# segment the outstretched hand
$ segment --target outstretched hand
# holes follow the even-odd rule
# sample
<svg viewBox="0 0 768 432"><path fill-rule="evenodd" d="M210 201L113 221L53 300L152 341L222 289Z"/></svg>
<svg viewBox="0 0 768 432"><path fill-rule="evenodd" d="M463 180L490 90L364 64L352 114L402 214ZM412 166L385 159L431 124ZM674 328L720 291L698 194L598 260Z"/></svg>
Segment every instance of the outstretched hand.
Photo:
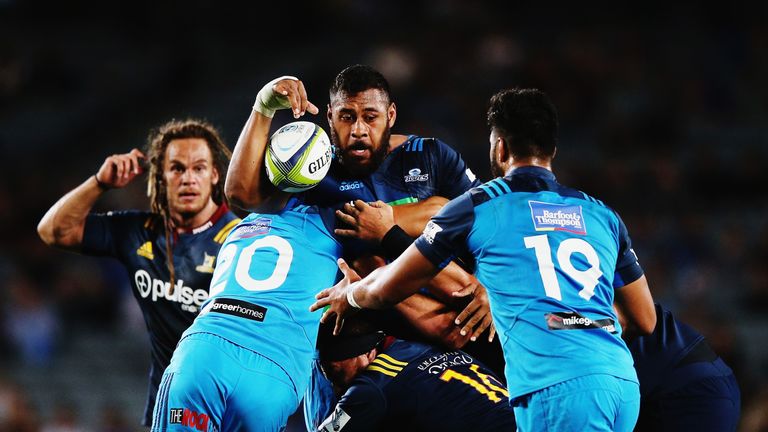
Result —
<svg viewBox="0 0 768 432"><path fill-rule="evenodd" d="M107 157L102 165L96 173L96 179L99 184L109 188L121 188L127 185L143 172L139 159L146 159L144 154L139 150L135 148L128 153L122 154L117 154Z"/></svg>
<svg viewBox="0 0 768 432"><path fill-rule="evenodd" d="M315 105L308 100L306 90L302 81L297 78L290 76L283 76L268 83L259 91L253 109L266 116L272 118L277 110L291 108L294 118L298 119L307 112L311 114L318 114L319 110Z"/></svg>
<svg viewBox="0 0 768 432"><path fill-rule="evenodd" d="M343 229L338 228L334 230L335 234L346 237L351 237L366 241L381 241L385 235L395 224L393 210L391 206L379 200L379 201L368 203L359 199L345 204L341 210L336 210L336 215L339 220L349 225L349 228Z"/></svg>
<svg viewBox="0 0 768 432"><path fill-rule="evenodd" d="M461 290L452 293L454 297L464 297L468 295L473 295L473 298L461 313L457 316L455 321L456 325L464 324L461 330L461 335L471 334L470 340L474 341L487 329L489 329L488 341L492 342L496 332L490 310L490 306L486 290L473 276L472 278L476 283L470 285Z"/></svg>
<svg viewBox="0 0 768 432"><path fill-rule="evenodd" d="M321 323L325 323L332 315L336 315L336 319L333 334L338 335L343 325L344 317L353 314L356 310L347 300L348 291L352 290L355 286L355 282L361 280L360 276L352 269L347 264L341 257L337 260L338 268L342 271L344 278L332 287L320 291L316 296L317 301L310 306L310 311L313 312L328 306L320 319Z"/></svg>

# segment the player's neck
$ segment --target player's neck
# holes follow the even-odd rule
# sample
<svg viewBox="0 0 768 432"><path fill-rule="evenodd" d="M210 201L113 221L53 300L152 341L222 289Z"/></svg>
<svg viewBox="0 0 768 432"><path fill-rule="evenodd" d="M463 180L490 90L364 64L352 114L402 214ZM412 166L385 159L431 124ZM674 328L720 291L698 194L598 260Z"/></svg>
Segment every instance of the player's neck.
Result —
<svg viewBox="0 0 768 432"><path fill-rule="evenodd" d="M205 207L199 212L188 217L179 213L172 212L171 216L174 226L178 232L184 232L201 226L208 222L218 209L218 205L211 199L209 199Z"/></svg>
<svg viewBox="0 0 768 432"><path fill-rule="evenodd" d="M542 168L552 171L551 163L553 159L549 158L529 157L531 158L519 159L521 160L510 159L505 165L504 169L505 175L509 175L511 171L517 168L531 166Z"/></svg>

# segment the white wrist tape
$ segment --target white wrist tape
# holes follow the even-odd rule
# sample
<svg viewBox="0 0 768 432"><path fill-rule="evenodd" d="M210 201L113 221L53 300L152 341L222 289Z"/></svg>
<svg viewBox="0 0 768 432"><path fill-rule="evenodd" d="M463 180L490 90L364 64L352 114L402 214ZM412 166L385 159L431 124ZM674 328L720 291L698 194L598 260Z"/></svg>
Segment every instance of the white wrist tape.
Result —
<svg viewBox="0 0 768 432"><path fill-rule="evenodd" d="M277 110L289 108L292 107L287 96L278 93L274 91L274 85L281 80L290 79L298 81L298 78L291 76L283 76L273 80L268 83L258 92L253 108L256 111L267 117L272 118Z"/></svg>
<svg viewBox="0 0 768 432"><path fill-rule="evenodd" d="M346 296L348 302L352 307L357 309L361 309L361 306L355 301L353 293L355 289L349 289Z"/></svg>

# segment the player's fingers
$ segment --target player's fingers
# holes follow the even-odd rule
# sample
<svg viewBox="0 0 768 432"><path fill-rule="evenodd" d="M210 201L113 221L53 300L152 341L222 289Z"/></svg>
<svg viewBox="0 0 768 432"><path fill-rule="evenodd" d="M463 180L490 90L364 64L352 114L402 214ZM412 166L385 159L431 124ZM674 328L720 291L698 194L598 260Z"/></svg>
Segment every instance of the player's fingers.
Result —
<svg viewBox="0 0 768 432"><path fill-rule="evenodd" d="M318 292L315 296L315 298L319 300L327 298L329 296L331 288L327 288Z"/></svg>
<svg viewBox="0 0 768 432"><path fill-rule="evenodd" d="M371 207L365 201L358 199L356 200L355 200L353 204L356 209L361 212L365 210L367 207Z"/></svg>
<svg viewBox="0 0 768 432"><path fill-rule="evenodd" d="M453 297L465 297L474 293L475 287L473 286L468 286L456 291L455 290L452 294Z"/></svg>
<svg viewBox="0 0 768 432"><path fill-rule="evenodd" d="M352 225L356 225L356 219L350 215L340 210L337 210L335 214L336 214L337 218L343 222Z"/></svg>
<svg viewBox="0 0 768 432"><path fill-rule="evenodd" d="M377 201L369 203L370 206L376 208L383 208L388 205L387 204L380 200L377 200Z"/></svg>
<svg viewBox="0 0 768 432"><path fill-rule="evenodd" d="M345 276L351 272L353 271L349 266L346 261L342 258L338 258L337 261L337 265L339 269Z"/></svg>
<svg viewBox="0 0 768 432"><path fill-rule="evenodd" d="M476 328L471 338L472 341L476 341L485 330L492 324L492 320L490 314L486 314L480 323Z"/></svg>
<svg viewBox="0 0 768 432"><path fill-rule="evenodd" d="M117 179L122 178L124 169L122 161L118 156L113 156L113 163L115 167L115 178Z"/></svg>
<svg viewBox="0 0 768 432"><path fill-rule="evenodd" d="M473 334L473 329L475 329L478 323L484 318L483 314L476 312L466 321L464 326L461 331L461 335Z"/></svg>
<svg viewBox="0 0 768 432"><path fill-rule="evenodd" d="M358 215L359 211L355 208L354 201L353 202L345 203L343 207L344 211L344 213L351 215L354 217Z"/></svg>
<svg viewBox="0 0 768 432"><path fill-rule="evenodd" d="M330 309L325 310L322 315L320 321L322 323L326 323L329 318L332 314L334 314Z"/></svg>
<svg viewBox="0 0 768 432"><path fill-rule="evenodd" d="M337 235L344 237L352 237L356 238L358 233L354 230L344 229L335 229L334 232Z"/></svg>
<svg viewBox="0 0 768 432"><path fill-rule="evenodd" d="M141 159L145 158L145 156L143 152L136 148L134 148L128 153L138 158L142 158Z"/></svg>
<svg viewBox="0 0 768 432"><path fill-rule="evenodd" d="M344 320L342 316L338 314L336 314L336 320L334 330L333 332L334 336L338 336L343 326Z"/></svg>
<svg viewBox="0 0 768 432"><path fill-rule="evenodd" d="M479 306L473 301L468 304L465 309L461 311L455 320L455 325L459 325L463 322L475 312Z"/></svg>
<svg viewBox="0 0 768 432"><path fill-rule="evenodd" d="M318 107L314 105L314 104L308 101L307 102L307 112L309 112L311 114L315 115L319 113L319 111Z"/></svg>
<svg viewBox="0 0 768 432"><path fill-rule="evenodd" d="M489 333L488 342L493 342L494 337L496 333L496 329L495 324L492 320L490 327Z"/></svg>
<svg viewBox="0 0 768 432"><path fill-rule="evenodd" d="M308 104L308 98L306 90L303 83L300 79L297 83L297 88L299 96L300 102L300 115L304 115L306 111Z"/></svg>
<svg viewBox="0 0 768 432"><path fill-rule="evenodd" d="M298 87L298 83L295 81L293 81L288 95L292 110L294 118L300 117L301 113L301 97L299 93Z"/></svg>
<svg viewBox="0 0 768 432"><path fill-rule="evenodd" d="M130 168L130 172L137 175L141 173L141 167L139 163L138 156L132 152L129 154Z"/></svg>

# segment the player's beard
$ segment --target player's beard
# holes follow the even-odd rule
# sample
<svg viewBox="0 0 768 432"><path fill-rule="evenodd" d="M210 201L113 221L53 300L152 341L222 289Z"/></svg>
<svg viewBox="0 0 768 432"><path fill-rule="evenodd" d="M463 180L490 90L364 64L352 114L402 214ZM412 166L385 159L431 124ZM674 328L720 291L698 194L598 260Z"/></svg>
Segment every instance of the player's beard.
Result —
<svg viewBox="0 0 768 432"><path fill-rule="evenodd" d="M342 150L339 145L339 138L335 129L331 126L331 140L334 145L337 158L348 173L354 178L366 177L373 173L381 164L388 154L390 145L391 131L390 127L387 125L381 136L378 148L370 148L371 156L367 165L347 164L344 163L344 153L355 149L357 144L362 144L358 141L351 142L346 149Z"/></svg>

